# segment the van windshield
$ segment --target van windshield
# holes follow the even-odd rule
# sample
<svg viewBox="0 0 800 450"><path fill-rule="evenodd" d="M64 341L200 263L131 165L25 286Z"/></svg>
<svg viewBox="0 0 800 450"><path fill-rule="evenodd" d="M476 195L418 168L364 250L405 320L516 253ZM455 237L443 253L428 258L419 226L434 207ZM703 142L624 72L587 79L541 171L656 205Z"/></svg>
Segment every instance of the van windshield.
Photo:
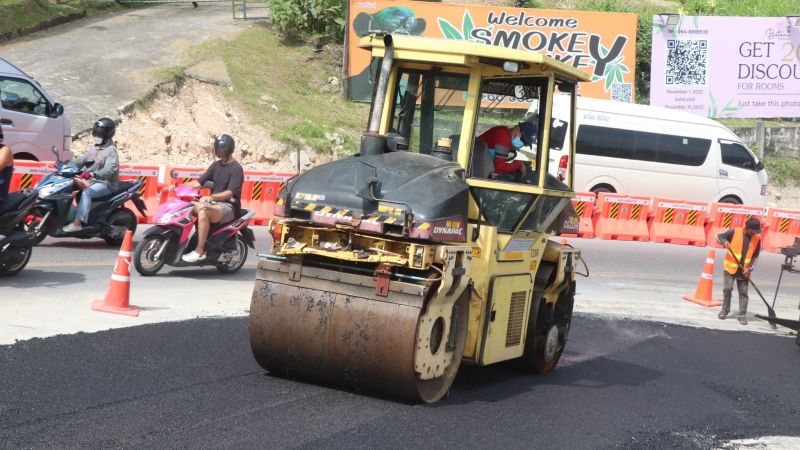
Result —
<svg viewBox="0 0 800 450"><path fill-rule="evenodd" d="M712 140L675 135L612 128L589 125L582 125L578 127L576 153L581 154L679 165L692 166L702 166L707 159Z"/></svg>

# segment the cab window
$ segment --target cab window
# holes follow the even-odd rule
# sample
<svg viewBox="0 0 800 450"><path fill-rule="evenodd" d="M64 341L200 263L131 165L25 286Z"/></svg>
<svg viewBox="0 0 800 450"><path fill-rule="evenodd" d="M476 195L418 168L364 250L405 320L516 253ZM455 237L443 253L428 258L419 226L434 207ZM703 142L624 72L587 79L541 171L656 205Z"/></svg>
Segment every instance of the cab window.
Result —
<svg viewBox="0 0 800 450"><path fill-rule="evenodd" d="M541 142L541 133L539 108L545 106L541 99L546 98L547 77L527 77L525 78L504 78L483 80L481 88L481 104L475 128L476 133L473 144L473 152L468 170L471 177L484 178L513 183L537 184L536 174L541 165L537 161L538 150Z"/></svg>
<svg viewBox="0 0 800 450"><path fill-rule="evenodd" d="M0 78L0 105L7 110L41 116L46 116L49 108L49 104L46 98L33 85L26 81L14 78Z"/></svg>
<svg viewBox="0 0 800 450"><path fill-rule="evenodd" d="M466 93L468 85L468 77L464 75L444 73L440 71L417 71L401 69L398 74L395 99L392 111L392 120L389 132L399 136L406 143L409 151L426 154L435 154L446 159L455 160L465 106Z"/></svg>
<svg viewBox="0 0 800 450"><path fill-rule="evenodd" d="M740 144L732 143L720 142L722 160L723 164L753 171L757 170L755 160L748 150Z"/></svg>

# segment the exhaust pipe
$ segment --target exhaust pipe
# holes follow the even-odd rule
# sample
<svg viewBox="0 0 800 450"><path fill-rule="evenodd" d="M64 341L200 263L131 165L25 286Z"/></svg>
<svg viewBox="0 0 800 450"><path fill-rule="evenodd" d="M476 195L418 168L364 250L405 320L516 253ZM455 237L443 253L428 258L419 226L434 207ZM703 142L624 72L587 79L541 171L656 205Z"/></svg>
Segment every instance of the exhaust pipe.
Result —
<svg viewBox="0 0 800 450"><path fill-rule="evenodd" d="M383 38L385 49L373 102L372 112L369 122L367 132L362 135L360 154L363 156L382 154L384 151L386 143L386 137L379 134L379 127L388 88L388 81L393 62L393 44L391 35L387 34Z"/></svg>

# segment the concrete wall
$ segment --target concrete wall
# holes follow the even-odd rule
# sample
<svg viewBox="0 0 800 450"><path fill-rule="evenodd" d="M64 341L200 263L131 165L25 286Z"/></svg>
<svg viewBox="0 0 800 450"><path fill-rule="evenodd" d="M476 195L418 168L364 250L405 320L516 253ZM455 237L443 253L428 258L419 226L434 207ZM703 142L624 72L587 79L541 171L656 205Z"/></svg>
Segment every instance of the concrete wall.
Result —
<svg viewBox="0 0 800 450"><path fill-rule="evenodd" d="M768 156L772 155L789 156L800 158L800 126L789 126L785 127L778 127L764 128L764 148L762 154ZM752 148L757 147L757 128L733 128L732 131L743 140L746 144Z"/></svg>

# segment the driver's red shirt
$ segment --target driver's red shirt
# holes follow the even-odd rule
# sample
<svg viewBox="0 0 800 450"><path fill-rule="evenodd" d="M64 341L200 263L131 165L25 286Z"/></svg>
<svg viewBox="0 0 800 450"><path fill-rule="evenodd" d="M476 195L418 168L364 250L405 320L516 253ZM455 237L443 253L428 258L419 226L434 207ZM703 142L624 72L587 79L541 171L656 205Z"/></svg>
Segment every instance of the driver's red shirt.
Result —
<svg viewBox="0 0 800 450"><path fill-rule="evenodd" d="M512 148L512 143L511 134L507 126L498 125L489 129L480 135L479 137L486 145L488 149L503 150L507 151Z"/></svg>
<svg viewBox="0 0 800 450"><path fill-rule="evenodd" d="M521 161L515 160L508 162L505 159L505 157L495 157L493 163L494 163L495 173L500 174L512 174L523 169L523 164Z"/></svg>

